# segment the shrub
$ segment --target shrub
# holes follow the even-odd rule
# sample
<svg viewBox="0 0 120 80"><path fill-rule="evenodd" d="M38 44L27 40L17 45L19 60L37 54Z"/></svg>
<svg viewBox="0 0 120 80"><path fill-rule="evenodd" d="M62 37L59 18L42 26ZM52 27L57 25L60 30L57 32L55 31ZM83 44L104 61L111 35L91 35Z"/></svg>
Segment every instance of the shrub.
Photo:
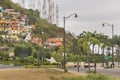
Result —
<svg viewBox="0 0 120 80"><path fill-rule="evenodd" d="M50 65L50 62L44 62L43 65Z"/></svg>

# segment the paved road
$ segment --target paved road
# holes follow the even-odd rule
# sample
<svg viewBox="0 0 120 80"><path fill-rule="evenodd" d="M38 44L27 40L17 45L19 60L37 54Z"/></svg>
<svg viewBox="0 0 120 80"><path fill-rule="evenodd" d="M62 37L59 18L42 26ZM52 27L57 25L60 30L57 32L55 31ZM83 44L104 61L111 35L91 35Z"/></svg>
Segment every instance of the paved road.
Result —
<svg viewBox="0 0 120 80"><path fill-rule="evenodd" d="M8 65L4 65L0 64L0 69L4 69L15 68L21 68L18 66Z"/></svg>
<svg viewBox="0 0 120 80"><path fill-rule="evenodd" d="M106 69L101 68L97 69L97 72L102 74L106 74L114 77L120 78L120 68L114 68ZM79 73L86 73L88 70L88 68L80 68ZM68 70L77 72L79 70L76 68L69 68ZM92 70L93 70L93 69L92 68Z"/></svg>

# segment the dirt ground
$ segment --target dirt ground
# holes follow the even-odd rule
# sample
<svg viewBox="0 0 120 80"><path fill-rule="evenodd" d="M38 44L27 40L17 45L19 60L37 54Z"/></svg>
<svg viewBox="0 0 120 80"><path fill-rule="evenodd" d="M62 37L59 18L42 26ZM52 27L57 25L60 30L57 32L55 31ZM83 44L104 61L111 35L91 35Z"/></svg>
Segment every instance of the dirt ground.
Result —
<svg viewBox="0 0 120 80"><path fill-rule="evenodd" d="M67 77L72 76L81 76L81 75L70 73L64 73L64 72L52 69L42 69L44 68L36 69L32 69L21 68L17 69L1 69L0 72L0 80L54 80L62 77L66 77L67 75Z"/></svg>

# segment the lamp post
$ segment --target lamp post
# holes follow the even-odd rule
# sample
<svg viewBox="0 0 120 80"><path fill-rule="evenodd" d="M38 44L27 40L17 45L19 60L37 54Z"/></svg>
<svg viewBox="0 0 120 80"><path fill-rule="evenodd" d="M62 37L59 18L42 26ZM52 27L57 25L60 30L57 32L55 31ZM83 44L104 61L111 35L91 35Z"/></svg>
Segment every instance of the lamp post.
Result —
<svg viewBox="0 0 120 80"><path fill-rule="evenodd" d="M114 25L112 23L111 25L107 23L103 23L102 26L104 27L106 25L111 27L112 29L112 62L111 67L114 67L114 59L113 46L113 39L114 29Z"/></svg>
<svg viewBox="0 0 120 80"><path fill-rule="evenodd" d="M65 55L66 51L65 42L66 37L65 39L65 23L66 19L67 19L74 15L74 17L78 17L76 13L74 13L66 17L64 15L63 20L64 32L64 52L63 57L64 55L63 62L63 67L65 73L66 71L66 60Z"/></svg>

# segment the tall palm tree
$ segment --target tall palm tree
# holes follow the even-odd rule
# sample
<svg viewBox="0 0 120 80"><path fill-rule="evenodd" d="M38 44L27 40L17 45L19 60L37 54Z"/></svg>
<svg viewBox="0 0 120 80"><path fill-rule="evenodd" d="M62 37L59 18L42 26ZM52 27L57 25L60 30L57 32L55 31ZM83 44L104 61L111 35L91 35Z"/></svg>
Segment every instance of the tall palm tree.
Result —
<svg viewBox="0 0 120 80"><path fill-rule="evenodd" d="M92 42L92 54L94 55L94 49L97 44L99 48L100 45L100 42L98 36L99 35L95 30L92 34L93 39ZM94 41L95 40L97 41ZM94 57L95 56L93 56L93 57Z"/></svg>
<svg viewBox="0 0 120 80"><path fill-rule="evenodd" d="M92 32L91 44L93 45L92 49L92 53L94 56L93 57L94 61L93 59L94 63L94 71L96 74L96 61L95 56L96 58L94 51L95 45L98 45L98 49L100 45L100 43L99 39L97 39L98 34L97 33L95 30L93 34Z"/></svg>
<svg viewBox="0 0 120 80"><path fill-rule="evenodd" d="M103 34L101 34L100 37L101 44L102 56L102 64L103 62L102 66L104 67L104 62L105 52L105 48L109 47L110 45L109 37Z"/></svg>
<svg viewBox="0 0 120 80"><path fill-rule="evenodd" d="M87 55L87 60L89 68L90 71L90 57L89 59L91 51L90 48L91 45L100 44L99 40L98 40L94 37L93 37L91 32L84 32L81 34L85 34L81 36L83 37L79 38L78 43L79 47L82 47L84 51Z"/></svg>

